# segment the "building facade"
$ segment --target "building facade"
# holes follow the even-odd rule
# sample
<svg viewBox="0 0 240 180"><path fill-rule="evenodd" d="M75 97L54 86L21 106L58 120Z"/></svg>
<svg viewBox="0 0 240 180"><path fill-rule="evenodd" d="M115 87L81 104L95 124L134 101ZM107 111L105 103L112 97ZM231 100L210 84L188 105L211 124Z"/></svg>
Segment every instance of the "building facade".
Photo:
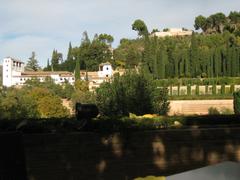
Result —
<svg viewBox="0 0 240 180"><path fill-rule="evenodd" d="M3 71L2 76L3 74L3 86L9 87L14 86L19 86L24 85L27 80L37 79L41 82L45 81L46 78L50 78L57 84L62 84L66 82L67 81L71 84L75 83L75 79L73 73L65 71L59 71L55 72L47 71L49 72L41 71L36 72L32 71L24 71L25 65L22 61L9 57L6 58L4 58L3 63Z"/></svg>
<svg viewBox="0 0 240 180"><path fill-rule="evenodd" d="M189 30L187 30L180 28L171 28L166 31L158 32L156 32L152 33L151 36L154 37L154 36L162 38L161 37L171 36L169 37L174 36L191 36L193 31Z"/></svg>
<svg viewBox="0 0 240 180"><path fill-rule="evenodd" d="M3 59L3 81L2 85L7 87L16 86L21 86L25 84L27 80L37 79L41 82L44 82L47 78L51 78L56 84L60 84L60 85L66 82L68 82L73 85L75 81L75 77L73 73L65 71L26 71L24 70L25 66L25 65L22 61L9 57ZM99 65L99 71L91 72L86 72L82 71L80 72L80 76L82 80L88 80L89 82L89 89L93 91L95 89L100 86L100 84L106 81L109 81L112 77L114 73L117 73L124 74L120 71L114 71L111 64L108 62Z"/></svg>

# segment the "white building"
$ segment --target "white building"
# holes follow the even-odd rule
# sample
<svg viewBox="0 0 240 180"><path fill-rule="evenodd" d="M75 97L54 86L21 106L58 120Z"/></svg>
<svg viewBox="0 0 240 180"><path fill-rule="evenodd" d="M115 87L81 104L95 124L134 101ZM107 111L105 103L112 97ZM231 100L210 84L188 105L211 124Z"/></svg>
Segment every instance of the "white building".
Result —
<svg viewBox="0 0 240 180"><path fill-rule="evenodd" d="M41 82L45 81L45 79L50 77L57 84L62 84L66 82L67 80L70 84L74 84L75 81L74 74L70 72L64 71L35 71L37 72L31 71L24 71L25 66L23 62L10 57L8 57L3 59L3 86L9 87L14 86L20 86L24 85L27 80L37 79ZM80 76L82 80L86 79L87 76L89 83L89 89L92 90L96 89L102 83L109 80L113 75L113 74L118 72L121 74L123 73L120 71L114 71L110 63L106 62L99 65L99 71L91 72L81 72Z"/></svg>
<svg viewBox="0 0 240 180"><path fill-rule="evenodd" d="M113 70L111 64L108 62L104 63L101 63L99 66L98 77L103 78L108 78L112 77L113 73Z"/></svg>
<svg viewBox="0 0 240 180"><path fill-rule="evenodd" d="M70 72L64 71L50 72L52 71L47 72L41 71L36 72L28 71L24 71L25 66L23 62L19 60L11 58L12 57L8 57L3 59L3 74L2 72L3 77L3 86L9 87L14 86L19 86L24 85L24 84L27 80L36 79L40 80L40 82L46 81L44 80L49 77L53 79L53 81L57 84L61 84L67 81L72 85L75 81L74 75Z"/></svg>
<svg viewBox="0 0 240 180"><path fill-rule="evenodd" d="M155 32L150 35L153 37L155 36L158 37L175 36L191 36L193 31L189 30L185 30L181 28L171 28L169 29L167 30L169 31Z"/></svg>

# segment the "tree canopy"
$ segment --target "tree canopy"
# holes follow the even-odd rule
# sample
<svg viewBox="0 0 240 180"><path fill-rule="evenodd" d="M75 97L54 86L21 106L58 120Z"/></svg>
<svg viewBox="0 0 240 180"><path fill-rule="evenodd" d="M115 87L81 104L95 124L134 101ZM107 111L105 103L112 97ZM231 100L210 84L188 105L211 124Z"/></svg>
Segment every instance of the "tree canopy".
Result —
<svg viewBox="0 0 240 180"><path fill-rule="evenodd" d="M40 67L36 58L36 53L34 52L32 52L31 56L28 61L26 65L25 69L29 71L37 71L41 68Z"/></svg>
<svg viewBox="0 0 240 180"><path fill-rule="evenodd" d="M146 25L144 21L139 19L137 19L137 21L136 19L132 25L132 30L133 30L137 31L139 36L147 36L148 34L148 30Z"/></svg>

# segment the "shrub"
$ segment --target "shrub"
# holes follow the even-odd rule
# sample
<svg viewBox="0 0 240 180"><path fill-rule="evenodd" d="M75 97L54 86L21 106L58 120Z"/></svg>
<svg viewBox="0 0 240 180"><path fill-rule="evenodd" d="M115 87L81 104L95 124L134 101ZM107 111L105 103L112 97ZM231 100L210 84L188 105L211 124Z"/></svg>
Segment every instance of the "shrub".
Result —
<svg viewBox="0 0 240 180"><path fill-rule="evenodd" d="M211 115L219 115L220 113L217 108L214 107L210 107L208 110L208 114Z"/></svg>
<svg viewBox="0 0 240 180"><path fill-rule="evenodd" d="M168 110L168 93L167 88L158 89L157 86L151 78L146 76L142 74L138 74L135 72L127 72L124 76L115 75L112 82L108 82L102 83L96 91L96 100L98 107L100 111L100 114L110 116L127 116L130 112L139 115L153 113L166 114Z"/></svg>
<svg viewBox="0 0 240 180"><path fill-rule="evenodd" d="M224 95L225 93L225 85L223 83L221 86L221 94Z"/></svg>
<svg viewBox="0 0 240 180"><path fill-rule="evenodd" d="M234 101L234 113L236 114L240 114L240 91L235 92L233 93Z"/></svg>
<svg viewBox="0 0 240 180"><path fill-rule="evenodd" d="M164 115L166 115L169 110L169 104L170 104L168 100L168 89L166 88L158 88L160 89L156 89L152 92L154 93L153 96L153 101L152 99L153 107L153 112L157 114Z"/></svg>
<svg viewBox="0 0 240 180"><path fill-rule="evenodd" d="M234 114L234 113L231 109L223 107L221 110L221 114L226 115Z"/></svg>

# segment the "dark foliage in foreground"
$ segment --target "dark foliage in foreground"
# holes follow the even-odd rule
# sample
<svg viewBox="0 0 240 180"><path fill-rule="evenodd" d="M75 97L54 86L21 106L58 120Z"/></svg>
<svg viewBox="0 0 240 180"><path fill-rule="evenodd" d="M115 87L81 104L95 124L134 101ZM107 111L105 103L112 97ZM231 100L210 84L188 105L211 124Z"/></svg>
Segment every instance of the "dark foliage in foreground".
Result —
<svg viewBox="0 0 240 180"><path fill-rule="evenodd" d="M129 117L121 118L115 117L117 118L101 118L88 121L88 124L82 129L82 123L74 118L62 119L57 118L49 119L37 119L18 121L20 120L0 120L0 132L19 131L25 133L60 133L83 132L97 132L102 133L121 132L125 132L149 130L155 130L172 129L181 128L183 129L195 127L202 128L213 128L221 126L240 126L240 115L207 115L205 116L191 116L163 117L159 117L150 119L146 118L138 119L130 119ZM177 127L176 122L180 123L182 125Z"/></svg>

